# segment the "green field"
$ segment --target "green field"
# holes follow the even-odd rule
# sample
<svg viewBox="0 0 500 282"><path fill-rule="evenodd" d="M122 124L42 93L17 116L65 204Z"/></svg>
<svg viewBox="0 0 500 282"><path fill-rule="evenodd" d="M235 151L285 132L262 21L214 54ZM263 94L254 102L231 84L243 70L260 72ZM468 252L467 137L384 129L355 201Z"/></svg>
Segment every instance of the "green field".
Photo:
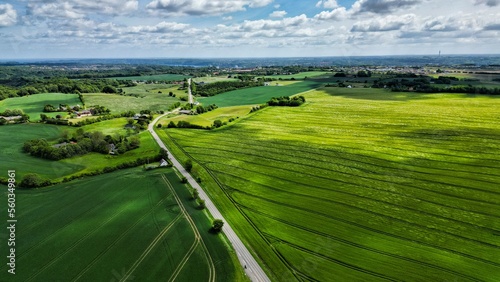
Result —
<svg viewBox="0 0 500 282"><path fill-rule="evenodd" d="M147 172L138 168L121 171L38 190L16 190L16 276L7 273L6 251L0 269L0 281L189 281L246 281L234 253L230 251L223 235L218 236L209 233L210 221L204 211L197 210L189 199L189 192L171 168ZM0 232L0 238L8 238L5 225ZM0 209L1 214L7 215L7 205L2 205ZM0 201L7 203L7 197L5 193L0 193Z"/></svg>
<svg viewBox="0 0 500 282"><path fill-rule="evenodd" d="M327 88L305 94L307 104L296 108L277 107L264 109L233 125L216 131L165 129L160 131L161 136L183 162L190 157L195 161L194 173L201 176L210 195L241 237L258 255L273 280L280 281L301 280L342 281L498 281L500 273L500 126L498 113L500 98L473 95L397 93L376 89Z"/></svg>
<svg viewBox="0 0 500 282"><path fill-rule="evenodd" d="M99 105L104 106L110 109L112 113L120 113L128 111L140 112L141 110L164 111L168 110L169 106L180 100L178 98L170 97L168 96L168 92L160 94L156 93L150 93L146 95L141 95L140 97L109 94L93 93L95 94L84 94L85 101L88 106L95 105ZM127 88L124 89L129 93Z"/></svg>
<svg viewBox="0 0 500 282"><path fill-rule="evenodd" d="M232 107L219 108L214 110L200 115L180 115L173 117L166 117L161 119L159 123L166 127L171 120L175 123L179 121L187 121L193 124L204 126L211 126L215 120L220 120L223 122L228 122L230 118L237 119L245 116L251 111L251 106L236 106Z"/></svg>
<svg viewBox="0 0 500 282"><path fill-rule="evenodd" d="M85 168L84 165L77 163L71 163L57 162L46 160L39 158L32 157L22 152L22 146L25 141L33 139L44 138L49 141L56 140L61 136L62 132L66 127L52 125L38 124L24 124L20 125L8 125L0 127L0 144L3 144L0 148L0 163L0 171L15 170L22 176L27 173L31 173L35 172L46 178L55 178L63 175L67 175L75 173Z"/></svg>
<svg viewBox="0 0 500 282"><path fill-rule="evenodd" d="M2 112L6 109L20 109L30 116L30 120L33 121L40 120L40 114L44 113L48 116L54 117L60 113L45 113L43 111L44 106L48 104L58 107L59 104L66 104L71 106L80 105L81 107L81 102L76 94L66 94L50 93L48 94L39 94L21 97L11 98L0 101L0 112ZM65 112L62 113L65 115Z"/></svg>
<svg viewBox="0 0 500 282"><path fill-rule="evenodd" d="M223 81L238 81L238 79L236 78L228 78L228 76L204 76L206 77L201 77L193 78L193 81L197 83L203 82L208 83L218 82Z"/></svg>
<svg viewBox="0 0 500 282"><path fill-rule="evenodd" d="M110 79L122 80L126 80L147 81L179 81L190 77L190 76L175 74L160 74L158 75L151 75L139 76L119 77L111 77Z"/></svg>
<svg viewBox="0 0 500 282"><path fill-rule="evenodd" d="M0 150L0 159L5 160L0 163L0 169L6 171L12 169L16 169L21 177L28 173L36 173L45 178L55 180L59 180L67 176L101 170L106 167L112 167L122 163L145 157L153 157L157 155L158 151L158 146L151 136L147 131L141 132L139 136L141 143L140 148L129 151L121 155L115 156L96 153L92 153L59 161L52 161L34 157L22 152L22 146L25 141L33 139L44 138L50 142L56 142L61 136L64 131L68 131L70 134L78 128L71 127L40 124L20 124L18 125L10 125L0 126L0 143L3 144ZM111 135L118 133L124 134L123 127L125 119L116 119L81 127L88 132L99 130Z"/></svg>
<svg viewBox="0 0 500 282"><path fill-rule="evenodd" d="M310 71L308 72L301 72L296 74L282 75L277 75L263 76L265 77L277 79L292 79L303 80L304 78L308 78L321 76L326 75L330 75L333 73L321 71Z"/></svg>
<svg viewBox="0 0 500 282"><path fill-rule="evenodd" d="M320 86L320 83L308 80L283 86L262 86L236 90L220 94L206 98L198 98L198 101L204 105L215 104L220 107L225 107L243 105L253 105L262 104L268 101L273 97L288 96L294 95L303 92L314 89Z"/></svg>

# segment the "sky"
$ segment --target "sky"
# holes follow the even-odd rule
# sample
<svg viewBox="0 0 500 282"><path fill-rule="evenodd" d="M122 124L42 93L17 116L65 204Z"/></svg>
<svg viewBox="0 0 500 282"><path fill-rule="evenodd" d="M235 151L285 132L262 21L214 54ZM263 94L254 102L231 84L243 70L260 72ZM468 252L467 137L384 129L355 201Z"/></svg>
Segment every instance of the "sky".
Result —
<svg viewBox="0 0 500 282"><path fill-rule="evenodd" d="M15 1L0 1L0 59L59 58L204 58L227 57L295 57L393 55L448 54L500 54L500 0L312 0L294 1L272 0L19 0Z"/></svg>

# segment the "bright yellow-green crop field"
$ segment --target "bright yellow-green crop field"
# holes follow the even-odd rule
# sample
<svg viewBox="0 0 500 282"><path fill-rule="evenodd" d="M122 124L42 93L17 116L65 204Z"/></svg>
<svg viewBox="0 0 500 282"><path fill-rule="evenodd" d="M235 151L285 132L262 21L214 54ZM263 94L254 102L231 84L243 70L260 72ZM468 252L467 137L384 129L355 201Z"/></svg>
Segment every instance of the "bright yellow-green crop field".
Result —
<svg viewBox="0 0 500 282"><path fill-rule="evenodd" d="M183 162L189 158L194 160L194 173L201 176L210 194L240 236L263 261L263 267L274 281L302 280L325 281L499 281L500 268L500 97L452 94L396 93L379 89L322 88L305 94L307 103L299 107L269 107L220 130L161 129L161 136Z"/></svg>
<svg viewBox="0 0 500 282"><path fill-rule="evenodd" d="M250 111L252 107L250 106L236 106L232 107L219 108L214 110L203 114L197 115L180 115L173 117L167 117L160 120L159 124L162 124L162 126L166 126L172 120L175 124L179 121L187 121L193 124L204 126L211 126L215 120L220 120L223 122L228 122L230 118L237 119L246 116Z"/></svg>

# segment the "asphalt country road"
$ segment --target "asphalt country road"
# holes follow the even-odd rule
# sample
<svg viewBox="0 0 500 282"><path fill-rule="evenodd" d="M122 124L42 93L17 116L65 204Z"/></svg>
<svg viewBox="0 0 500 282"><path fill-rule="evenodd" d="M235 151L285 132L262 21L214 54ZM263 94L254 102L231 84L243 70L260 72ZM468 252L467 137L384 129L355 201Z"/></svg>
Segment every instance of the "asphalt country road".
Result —
<svg viewBox="0 0 500 282"><path fill-rule="evenodd" d="M154 130L154 127L160 118L173 112L168 112L156 118L149 124L148 129L149 131L160 147L168 151L170 160L175 168L188 180L188 182L193 188L198 190L200 199L205 200L206 207L213 217L217 219L222 219L224 223L222 230L229 240L237 254L237 256L246 274L250 279L252 281L260 281L264 282L270 280L266 274L248 250L216 207L200 185L195 180L173 156Z"/></svg>

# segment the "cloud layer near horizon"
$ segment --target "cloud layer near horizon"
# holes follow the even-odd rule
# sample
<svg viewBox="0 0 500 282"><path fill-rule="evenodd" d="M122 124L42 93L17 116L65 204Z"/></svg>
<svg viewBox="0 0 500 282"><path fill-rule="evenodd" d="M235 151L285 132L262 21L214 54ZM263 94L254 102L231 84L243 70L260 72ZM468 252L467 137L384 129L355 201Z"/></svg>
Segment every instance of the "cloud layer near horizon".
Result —
<svg viewBox="0 0 500 282"><path fill-rule="evenodd" d="M411 54L436 53L439 49L449 53L498 53L500 45L500 0L464 0L445 3L427 0L362 0L352 1L320 0L308 1L260 0L213 1L207 0L108 0L96 1L74 0L45 0L29 1L23 0L0 5L0 34L5 40L0 41L0 56L13 58L46 56L51 57L156 57L293 56L327 56L360 55Z"/></svg>

